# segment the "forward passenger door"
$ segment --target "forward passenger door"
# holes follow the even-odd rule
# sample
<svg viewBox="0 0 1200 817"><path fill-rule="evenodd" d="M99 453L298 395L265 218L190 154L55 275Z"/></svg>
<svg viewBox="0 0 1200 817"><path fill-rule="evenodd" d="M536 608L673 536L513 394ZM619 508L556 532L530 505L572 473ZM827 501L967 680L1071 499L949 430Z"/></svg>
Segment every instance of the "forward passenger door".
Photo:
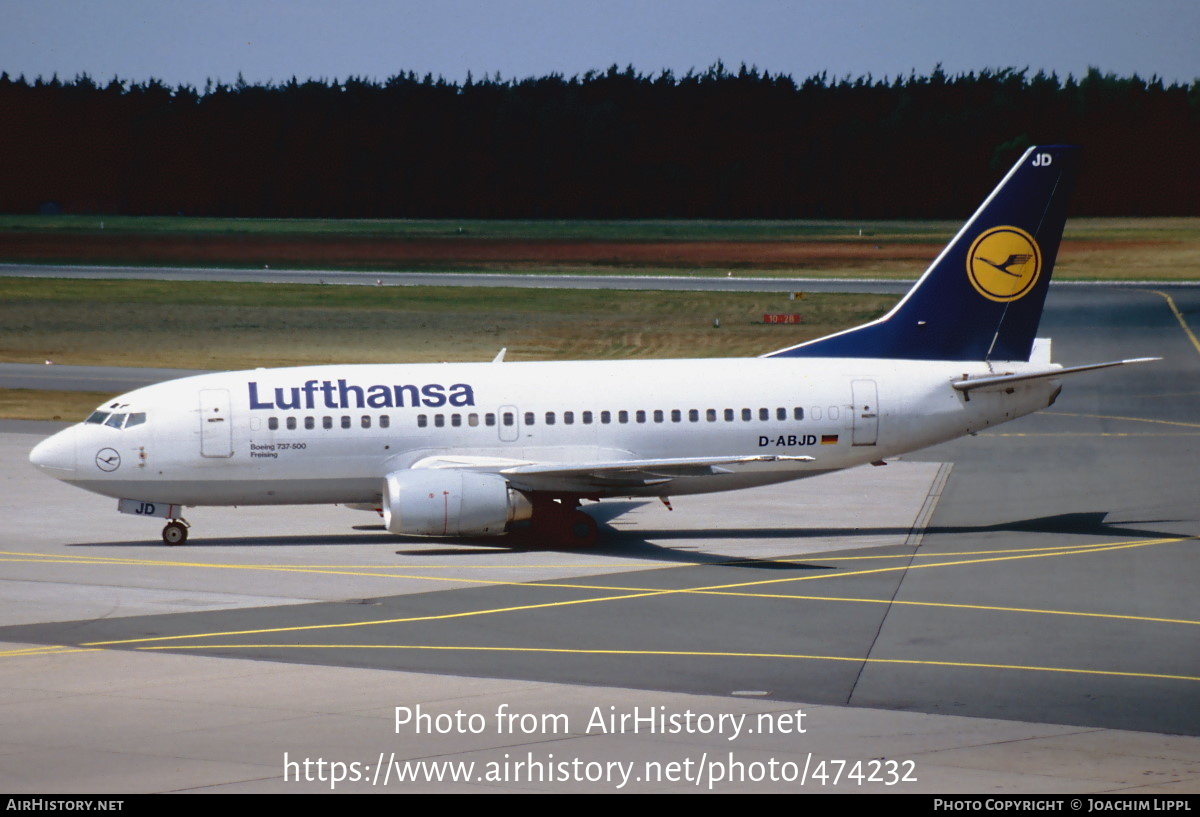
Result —
<svg viewBox="0 0 1200 817"><path fill-rule="evenodd" d="M199 405L201 444L201 456L213 458L227 458L233 456L232 435L232 423L229 391L225 389L204 389L199 392Z"/></svg>

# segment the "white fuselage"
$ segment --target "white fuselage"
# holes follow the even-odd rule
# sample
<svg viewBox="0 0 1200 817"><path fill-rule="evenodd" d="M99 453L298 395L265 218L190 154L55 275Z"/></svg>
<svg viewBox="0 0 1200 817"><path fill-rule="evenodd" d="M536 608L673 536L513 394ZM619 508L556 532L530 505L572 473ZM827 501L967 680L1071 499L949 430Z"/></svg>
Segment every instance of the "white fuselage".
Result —
<svg viewBox="0 0 1200 817"><path fill-rule="evenodd" d="M136 424L79 423L41 444L31 458L46 472L88 490L113 497L192 506L329 503L379 503L387 474L451 457L485 470L488 462L554 464L583 467L590 463L706 456L779 455L798 459L743 463L635 487L575 483L565 476L552 486L513 476L514 489L581 496L673 495L725 490L794 479L872 462L947 440L1047 407L1059 385L1053 378L1017 384L1011 389L963 394L949 384L964 377L1047 368L1036 364L849 359L759 358L751 359L316 366L210 374L157 384L115 398L105 412L146 416Z"/></svg>

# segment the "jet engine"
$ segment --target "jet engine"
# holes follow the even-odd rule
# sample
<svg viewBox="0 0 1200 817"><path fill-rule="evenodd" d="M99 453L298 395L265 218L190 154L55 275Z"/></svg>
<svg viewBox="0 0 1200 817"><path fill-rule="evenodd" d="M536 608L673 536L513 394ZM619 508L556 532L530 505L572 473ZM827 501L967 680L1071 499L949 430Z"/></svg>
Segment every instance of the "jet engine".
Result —
<svg viewBox="0 0 1200 817"><path fill-rule="evenodd" d="M499 535L504 533L508 523L528 519L532 514L532 504L526 495L512 488L502 476L462 470L419 469L393 472L387 476L382 504L385 526L391 533L428 536Z"/></svg>

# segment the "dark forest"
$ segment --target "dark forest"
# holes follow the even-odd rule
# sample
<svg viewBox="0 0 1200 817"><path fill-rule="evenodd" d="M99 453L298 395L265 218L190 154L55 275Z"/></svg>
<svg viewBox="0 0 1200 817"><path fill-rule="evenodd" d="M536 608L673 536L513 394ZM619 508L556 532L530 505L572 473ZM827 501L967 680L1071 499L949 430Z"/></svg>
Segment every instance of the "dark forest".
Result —
<svg viewBox="0 0 1200 817"><path fill-rule="evenodd" d="M357 79L171 88L158 81L32 80L0 74L0 150L5 168L0 211L224 216L364 218L958 218L969 212L1025 147L1039 142L1083 144L1085 168L1074 210L1078 216L1200 215L1200 81L1189 86L1090 71L1079 79L1011 69L877 79L812 77L801 81L744 67L732 72L719 64L702 73L643 75L631 68L518 80L472 78L460 84L407 73L380 82Z"/></svg>

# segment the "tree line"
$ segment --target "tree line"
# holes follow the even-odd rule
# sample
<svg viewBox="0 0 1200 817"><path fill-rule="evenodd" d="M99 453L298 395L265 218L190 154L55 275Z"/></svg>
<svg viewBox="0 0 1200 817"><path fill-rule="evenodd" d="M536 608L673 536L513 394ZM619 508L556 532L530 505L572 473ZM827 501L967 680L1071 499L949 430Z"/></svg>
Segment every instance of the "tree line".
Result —
<svg viewBox="0 0 1200 817"><path fill-rule="evenodd" d="M1083 144L1085 165L1074 208L1077 215L1200 215L1200 81L1187 85L1089 71L1080 79L1014 69L887 78L811 76L803 81L743 66L735 72L718 63L704 72L646 74L616 67L569 78L556 74L519 80L494 77L453 82L404 72L385 80L316 80L170 87L160 81L25 79L0 73L0 153L5 165L0 211L281 217L644 218L959 218L967 214L1025 147L1039 143Z"/></svg>

